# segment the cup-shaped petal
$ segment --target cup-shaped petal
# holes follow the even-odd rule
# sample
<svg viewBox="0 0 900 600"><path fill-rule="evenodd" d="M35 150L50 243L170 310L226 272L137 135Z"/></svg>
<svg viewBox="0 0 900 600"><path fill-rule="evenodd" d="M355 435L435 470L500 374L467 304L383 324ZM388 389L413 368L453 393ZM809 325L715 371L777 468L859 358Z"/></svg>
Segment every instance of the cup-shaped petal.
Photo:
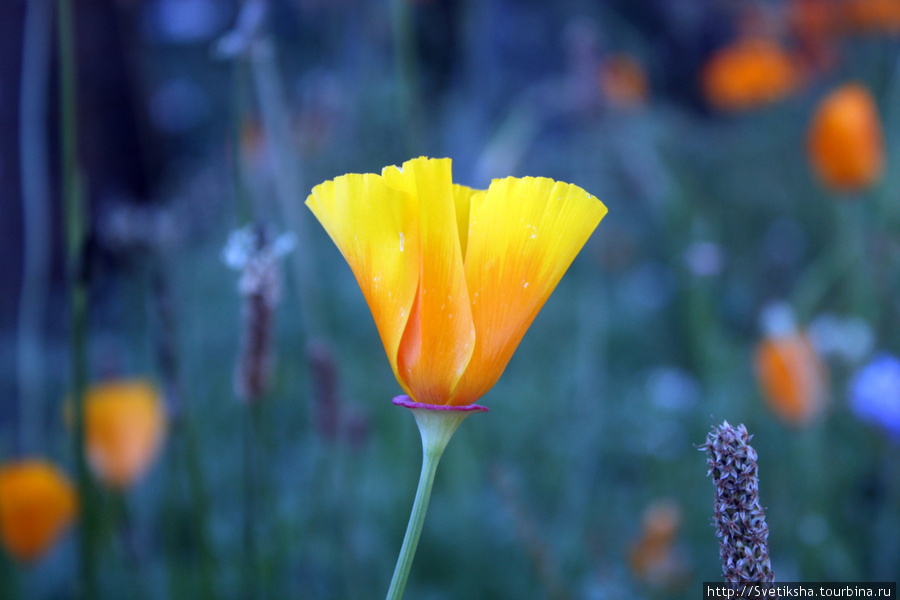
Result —
<svg viewBox="0 0 900 600"><path fill-rule="evenodd" d="M473 325L458 227L459 217L456 200L457 193L464 194L453 188L450 159L416 159L404 163L403 168L388 167L382 172L386 182L414 197L418 205L420 248L419 280L415 298L397 356L397 367L400 377L417 403L442 404L448 399L469 362L475 340L475 330Z"/></svg>
<svg viewBox="0 0 900 600"><path fill-rule="evenodd" d="M99 479L110 486L119 488L128 486L144 474L155 459L165 435L166 423L165 410L155 386L144 380L121 380L101 383L91 388L86 395L84 408L86 453L91 467Z"/></svg>
<svg viewBox="0 0 900 600"><path fill-rule="evenodd" d="M55 466L42 460L28 459L7 464L0 468L0 540L11 555L22 561L34 561L45 554L74 520L77 510L77 499L74 489L68 480Z"/></svg>
<svg viewBox="0 0 900 600"><path fill-rule="evenodd" d="M368 304L396 377L400 381L396 357L417 291L420 265L420 247L417 200L409 194L389 186L380 175L372 174L348 174L316 186L306 202L349 264Z"/></svg>
<svg viewBox="0 0 900 600"><path fill-rule="evenodd" d="M467 282L476 333L475 347L470 363L453 396L452 404L462 405L474 402L496 383L526 331L590 235L608 210L601 202L577 186L544 178L525 177L494 180L486 193L473 195L470 209L468 241L465 259Z"/></svg>

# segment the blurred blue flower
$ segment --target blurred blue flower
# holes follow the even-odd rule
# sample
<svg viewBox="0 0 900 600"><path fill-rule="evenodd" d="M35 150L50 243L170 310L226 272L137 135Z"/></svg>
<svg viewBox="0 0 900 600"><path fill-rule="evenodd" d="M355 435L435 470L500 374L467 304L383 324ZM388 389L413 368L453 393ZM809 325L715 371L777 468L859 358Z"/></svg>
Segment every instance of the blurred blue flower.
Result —
<svg viewBox="0 0 900 600"><path fill-rule="evenodd" d="M886 428L895 439L900 440L900 359L887 353L881 353L855 374L849 384L850 408L863 420Z"/></svg>

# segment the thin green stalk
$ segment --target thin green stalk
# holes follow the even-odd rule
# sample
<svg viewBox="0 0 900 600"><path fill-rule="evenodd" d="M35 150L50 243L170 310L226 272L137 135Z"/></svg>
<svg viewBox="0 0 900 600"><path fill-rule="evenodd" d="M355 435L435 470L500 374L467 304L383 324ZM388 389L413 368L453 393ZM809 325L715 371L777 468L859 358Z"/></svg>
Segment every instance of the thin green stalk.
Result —
<svg viewBox="0 0 900 600"><path fill-rule="evenodd" d="M833 220L830 225L833 229L835 241L825 250L820 258L809 266L795 284L791 302L801 320L807 320L820 309L823 302L836 285L848 278L864 257L864 243L862 239L858 214L859 206L839 206L832 214ZM851 306L856 302L852 295L857 293L853 286L845 286L846 302Z"/></svg>
<svg viewBox="0 0 900 600"><path fill-rule="evenodd" d="M407 153L411 155L417 155L416 149L422 140L421 131L421 119L417 70L417 56L414 25L409 0L391 0L391 12L394 48L396 85L398 97L399 120L404 134Z"/></svg>
<svg viewBox="0 0 900 600"><path fill-rule="evenodd" d="M412 406L408 403L401 403L412 411L416 420L422 440L423 452L423 462L414 503L404 538L386 598L390 600L401 600L404 591L421 532L438 463L448 442L460 424L471 412L487 410L481 407L457 409L438 409Z"/></svg>
<svg viewBox="0 0 900 600"><path fill-rule="evenodd" d="M4 552L0 552L0 583L0 600L17 600L21 597L19 579L19 571L13 563L11 558Z"/></svg>
<svg viewBox="0 0 900 600"><path fill-rule="evenodd" d="M245 125L246 104L245 91L248 86L248 69L247 60L242 56L237 56L233 62L231 100L231 133L233 140L231 145L232 153L232 167L231 172L236 204L237 221L239 225L249 223L253 218L253 207L244 176L244 167L242 159L242 143L243 129Z"/></svg>
<svg viewBox="0 0 900 600"><path fill-rule="evenodd" d="M189 571L198 575L200 583L200 599L215 600L215 588L213 571L215 566L208 533L209 506L203 472L198 453L191 416L192 405L185 393L185 387L182 383L178 350L178 327L171 284L160 260L154 265L151 278L157 316L156 330L157 334L156 347L158 363L165 385L171 420L171 450L168 454L170 463L167 471L170 477L168 487L169 501L174 508L177 504L176 477L183 469L187 481L190 504L193 515L191 532L198 557L198 567ZM178 590L185 569L175 563L178 557L175 551L166 553L174 591ZM168 542L174 550L176 538L170 535ZM172 593L176 597L185 597L176 593Z"/></svg>
<svg viewBox="0 0 900 600"><path fill-rule="evenodd" d="M78 266L81 261L81 252L86 235L83 214L86 208L83 204L78 173L77 140L78 136L77 117L76 73L73 17L71 0L58 0L58 38L61 115L62 191L64 200L65 222L67 241L67 251L70 267ZM70 269L70 274L75 275L74 269Z"/></svg>
<svg viewBox="0 0 900 600"><path fill-rule="evenodd" d="M116 493L114 500L119 506L119 510L121 517L120 535L131 574L133 583L128 595L135 600L147 600L148 596L147 591L146 578L142 568L144 561L139 549L134 524L130 509L127 493L123 490Z"/></svg>
<svg viewBox="0 0 900 600"><path fill-rule="evenodd" d="M412 510L399 556L395 568L387 596L387 600L399 600L403 596L409 573L417 547L429 501L436 470L442 453L442 449L438 451L425 451L418 485Z"/></svg>
<svg viewBox="0 0 900 600"><path fill-rule="evenodd" d="M74 451L76 459L76 475L79 498L81 527L79 546L79 593L81 597L90 600L97 597L96 567L96 546L97 515L94 509L96 493L85 455L84 397L87 384L86 324L87 318L87 291L83 282L72 283L70 312L71 330L70 344L71 348L72 389L74 425Z"/></svg>
<svg viewBox="0 0 900 600"><path fill-rule="evenodd" d="M246 401L250 403L246 408L249 414L245 416L244 479L244 552L246 598L269 597L269 587L271 580L271 568L270 553L264 551L267 546L260 545L260 539L265 539L269 530L266 516L272 514L274 508L270 503L267 491L268 485L267 471L264 467L268 449L263 445L266 438L266 420L263 412L267 407L267 394L262 394Z"/></svg>
<svg viewBox="0 0 900 600"><path fill-rule="evenodd" d="M96 528L95 493L84 450L84 398L88 376L87 349L87 318L88 294L83 253L87 237L85 219L88 208L82 193L78 167L77 144L78 139L76 73L73 9L70 0L58 0L58 39L61 119L62 183L70 300L70 342L73 414L74 418L74 450L76 461L76 471L81 510L80 560L79 571L79 593L82 598L92 599L97 597L95 532Z"/></svg>
<svg viewBox="0 0 900 600"><path fill-rule="evenodd" d="M244 598L251 600L257 597L259 592L259 583L258 579L259 561L256 536L256 481L254 475L257 470L255 447L257 440L255 434L257 415L259 410L258 399L254 399L252 404L246 407L250 413L244 416L243 481L244 526L243 533L244 557L243 561Z"/></svg>
<svg viewBox="0 0 900 600"><path fill-rule="evenodd" d="M17 409L19 420L16 454L34 452L40 445L40 416L44 410L43 374L46 368L42 343L42 333L46 310L50 275L51 227L47 137L47 120L50 56L53 46L52 26L54 5L48 0L34 0L27 3L22 49L22 71L19 110L20 132L19 149L22 193L23 245L22 283L18 319L17 375L19 394Z"/></svg>
<svg viewBox="0 0 900 600"><path fill-rule="evenodd" d="M199 572L202 593L202 597L211 600L216 598L214 578L213 574L217 568L211 546L208 529L210 509L210 504L206 491L203 472L194 431L188 422L189 418L186 411L181 420L183 441L185 449L184 454L189 490L194 506L194 513L195 535L198 548L200 565Z"/></svg>
<svg viewBox="0 0 900 600"><path fill-rule="evenodd" d="M277 68L274 45L268 38L253 43L250 58L250 65L263 127L272 162L275 197L281 209L285 226L296 235L295 246L290 263L293 267L292 276L298 298L302 335L307 339L317 339L321 321L321 305L314 287L316 264L312 258L316 254L311 250L308 222L309 215L302 203L295 200L305 197L307 192L303 187L302 165L290 136L289 110L285 102L284 86Z"/></svg>

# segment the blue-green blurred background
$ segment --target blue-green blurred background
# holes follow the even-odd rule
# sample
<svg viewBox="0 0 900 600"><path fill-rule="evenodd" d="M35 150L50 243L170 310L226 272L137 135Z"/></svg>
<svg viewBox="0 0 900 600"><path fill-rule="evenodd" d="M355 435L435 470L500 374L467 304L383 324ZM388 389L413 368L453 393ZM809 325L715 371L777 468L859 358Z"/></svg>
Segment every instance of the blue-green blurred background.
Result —
<svg viewBox="0 0 900 600"><path fill-rule="evenodd" d="M759 456L760 495L768 517L773 570L780 581L897 581L900 559L900 383L886 375L878 389L882 407L862 419L851 404L850 381L877 353L900 353L900 138L900 47L895 26L828 29L822 40L829 59L814 60L798 15L805 8L842 2L418 0L74 0L78 77L79 152L91 234L85 257L90 298L88 352L91 380L140 376L154 379L175 413L161 455L146 476L122 493L103 489L98 496L101 598L378 598L386 591L414 495L420 461L420 441L411 415L389 402L399 391L366 305L346 263L302 203L313 185L347 172L373 172L419 155L452 157L455 181L484 188L493 177L539 175L578 184L610 207L604 219L534 323L496 387L481 401L491 412L466 420L444 455L405 597L425 599L540 599L695 598L721 574L705 454L697 450L710 428L724 420L747 425ZM72 438L62 408L71 380L59 166L59 112L54 2L5 0L0 3L0 457L43 455L73 474ZM277 235L293 232L293 250L277 263L283 285L273 328L271 389L252 408L237 398L233 379L245 328L236 273L221 256L232 231L257 221ZM807 129L816 104L829 91L852 80L871 90L883 124L885 167L877 183L852 194L832 190L818 181L807 158ZM785 424L767 405L753 362L773 306L809 335L827 371L821 411L801 424ZM721 110L703 93L701 72L715 52L748 34L775 40L802 65L790 93L744 110ZM33 566L3 556L0 598L42 599L75 597L79 526ZM640 69L624 100L609 90L608 63L624 54ZM660 548L648 549L645 515L664 506L676 532ZM252 559L245 540L248 518L256 541Z"/></svg>

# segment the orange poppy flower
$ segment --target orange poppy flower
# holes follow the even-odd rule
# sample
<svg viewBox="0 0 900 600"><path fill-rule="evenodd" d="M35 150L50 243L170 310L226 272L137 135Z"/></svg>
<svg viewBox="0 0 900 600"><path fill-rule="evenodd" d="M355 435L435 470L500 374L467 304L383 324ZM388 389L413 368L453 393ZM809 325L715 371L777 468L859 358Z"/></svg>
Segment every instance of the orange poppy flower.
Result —
<svg viewBox="0 0 900 600"><path fill-rule="evenodd" d="M801 53L811 69L820 72L824 71L832 67L836 60L836 38L841 28L840 17L836 8L838 4L831 0L789 0L787 8L788 24L793 37L797 40Z"/></svg>
<svg viewBox="0 0 900 600"><path fill-rule="evenodd" d="M688 571L688 565L683 555L676 546L677 537L682 523L682 512L679 506L671 500L661 499L654 502L644 510L642 522L642 532L631 548L629 555L629 562L634 575L640 580L652 586L672 589L686 582Z"/></svg>
<svg viewBox="0 0 900 600"><path fill-rule="evenodd" d="M601 202L577 186L540 177L495 179L486 192L452 183L451 160L421 158L383 169L382 174L348 174L316 186L306 202L349 263L372 312L395 377L408 395L419 404L463 406L474 403L497 382L522 336L607 209Z"/></svg>
<svg viewBox="0 0 900 600"><path fill-rule="evenodd" d="M884 163L884 146L881 123L874 100L867 89L858 84L852 83L843 86L832 92L820 102L812 118L808 135L808 150L809 158L815 171L824 184L837 191L848 192L858 192L878 181L882 175Z"/></svg>
<svg viewBox="0 0 900 600"><path fill-rule="evenodd" d="M147 381L138 379L105 382L94 386L87 392L84 405L86 454L91 467L100 480L113 487L122 488L131 484L145 473L157 455L164 437L166 426L165 410L155 387Z"/></svg>
<svg viewBox="0 0 900 600"><path fill-rule="evenodd" d="M641 64L632 57L623 53L610 55L603 63L601 74L601 82L604 93L609 104L618 107L628 107L639 106L646 101L648 94L648 86L646 76Z"/></svg>
<svg viewBox="0 0 900 600"><path fill-rule="evenodd" d="M841 21L849 32L894 34L900 32L900 0L848 0L836 4L840 9Z"/></svg>
<svg viewBox="0 0 900 600"><path fill-rule="evenodd" d="M74 520L77 510L77 499L75 491L65 476L53 464L37 459L29 459L10 463L0 467L0 539L9 554L22 561L33 561L44 555L53 545Z"/></svg>
<svg viewBox="0 0 900 600"><path fill-rule="evenodd" d="M769 407L780 418L789 424L797 426L805 424L820 414L827 405L826 369L806 336L798 332L765 338L756 349L756 370L759 382Z"/></svg>
<svg viewBox="0 0 900 600"><path fill-rule="evenodd" d="M748 37L740 39L715 53L705 66L701 75L703 91L708 102L715 108L725 111L741 111L756 108L776 101L788 95L798 87L802 78L795 59L777 43L764 37Z"/></svg>

